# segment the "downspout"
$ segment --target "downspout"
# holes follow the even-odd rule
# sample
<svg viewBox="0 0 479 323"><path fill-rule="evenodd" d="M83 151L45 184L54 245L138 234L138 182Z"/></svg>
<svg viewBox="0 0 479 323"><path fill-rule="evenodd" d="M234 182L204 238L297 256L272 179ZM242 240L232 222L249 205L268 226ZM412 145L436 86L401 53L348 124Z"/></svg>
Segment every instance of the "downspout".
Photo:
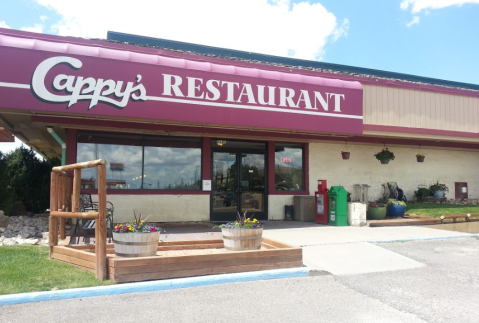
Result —
<svg viewBox="0 0 479 323"><path fill-rule="evenodd" d="M66 150L67 146L59 136L54 132L53 127L49 126L47 126L47 130L56 140L62 147L62 157L61 161L62 165L66 165Z"/></svg>

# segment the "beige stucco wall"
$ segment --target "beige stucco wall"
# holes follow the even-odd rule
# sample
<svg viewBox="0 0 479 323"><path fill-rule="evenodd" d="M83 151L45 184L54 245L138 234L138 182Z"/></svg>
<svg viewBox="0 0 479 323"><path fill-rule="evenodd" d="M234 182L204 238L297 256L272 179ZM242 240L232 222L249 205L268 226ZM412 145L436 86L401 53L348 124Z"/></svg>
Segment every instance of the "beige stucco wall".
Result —
<svg viewBox="0 0 479 323"><path fill-rule="evenodd" d="M269 210L268 219L271 220L282 220L285 218L284 213L284 206L287 205L293 205L293 195L270 195L268 200L269 204Z"/></svg>
<svg viewBox="0 0 479 323"><path fill-rule="evenodd" d="M404 127L432 129L468 132L477 132L479 125L479 98L473 97L434 92L405 89L390 87L368 85L363 84L363 112L365 124Z"/></svg>
<svg viewBox="0 0 479 323"><path fill-rule="evenodd" d="M133 209L138 213L141 212L145 217L149 215L148 222L173 222L210 221L209 206L209 195L115 195L107 195L107 200L113 203L115 207L114 214L114 223L133 221ZM293 195L270 195L268 200L269 206L269 220L284 220L284 205L293 205ZM98 200L97 195L91 195L94 201Z"/></svg>
<svg viewBox="0 0 479 323"><path fill-rule="evenodd" d="M209 212L209 195L115 195L111 194L107 196L107 200L113 203L114 207L114 223L133 221L133 209L136 213L141 212L144 218L149 215L148 222L177 222L200 221L209 221L210 217ZM93 200L98 201L97 196L92 196Z"/></svg>
<svg viewBox="0 0 479 323"><path fill-rule="evenodd" d="M309 154L309 191L312 196L317 189L317 179L326 179L329 187L337 185L344 186L347 191L351 192L353 201L358 199L354 184L370 184L368 201L376 200L382 192L382 183L395 181L403 189L408 199L412 200L413 196L419 185L423 184L428 186L438 180L448 186L450 190L446 197L454 198L454 182L468 182L469 198L479 198L479 168L476 164L479 160L479 152L463 150L422 148L421 152L426 155L425 163L417 163L415 155L419 151L419 147L409 147L389 146L390 150L394 152L397 158L384 166L373 156L384 147L377 145L370 145L348 144L348 149L351 153L350 160L342 160L340 152L344 149L344 143L329 143L318 142L310 143ZM151 214L147 221L158 222L172 222L209 221L210 195L111 195L106 196L115 206L114 218L116 223L133 220L133 210L140 212L146 216ZM284 220L284 205L293 205L293 195L271 195L268 197L269 211L268 220ZM97 200L97 196L93 196L93 200Z"/></svg>
<svg viewBox="0 0 479 323"><path fill-rule="evenodd" d="M479 152L463 150L431 149L420 149L426 157L424 163L418 163L415 156L419 149L415 147L400 147L390 146L389 149L394 152L396 159L384 166L373 156L384 147L377 145L348 145L351 156L349 160L342 160L340 152L344 149L344 144L320 143L311 143L310 148L309 164L310 168L310 194L313 195L316 190L318 179L328 179L328 187L338 185L344 186L347 191L352 193L352 200L358 199L353 184L369 184L369 201L377 199L382 191L381 183L397 182L399 187L404 191L408 199L413 200L414 191L421 184L429 185L438 180L448 186L450 190L446 196L454 199L454 182L468 182L469 198L479 198L479 168L476 164L479 160Z"/></svg>

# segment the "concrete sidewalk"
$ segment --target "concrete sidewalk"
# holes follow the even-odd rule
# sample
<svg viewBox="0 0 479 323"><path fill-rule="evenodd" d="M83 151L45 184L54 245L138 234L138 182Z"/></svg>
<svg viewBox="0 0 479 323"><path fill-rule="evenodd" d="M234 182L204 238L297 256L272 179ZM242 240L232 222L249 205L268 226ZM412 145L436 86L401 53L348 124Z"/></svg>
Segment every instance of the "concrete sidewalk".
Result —
<svg viewBox="0 0 479 323"><path fill-rule="evenodd" d="M446 239L462 237L479 236L474 234L435 229L431 227L415 226L375 227L335 227L306 222L266 222L263 236L303 248L303 262L310 269L326 271L336 275L355 274L416 268L424 265L414 260L379 247L374 243L379 243L436 239Z"/></svg>

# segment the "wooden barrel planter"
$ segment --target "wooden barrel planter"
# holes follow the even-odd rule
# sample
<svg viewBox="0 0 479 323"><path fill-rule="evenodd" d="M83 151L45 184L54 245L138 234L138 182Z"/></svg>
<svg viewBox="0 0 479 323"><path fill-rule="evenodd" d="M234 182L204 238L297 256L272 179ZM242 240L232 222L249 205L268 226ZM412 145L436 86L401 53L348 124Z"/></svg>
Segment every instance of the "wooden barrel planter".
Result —
<svg viewBox="0 0 479 323"><path fill-rule="evenodd" d="M234 251L255 250L260 249L261 247L263 228L222 228L222 231L224 246L226 250Z"/></svg>
<svg viewBox="0 0 479 323"><path fill-rule="evenodd" d="M158 244L160 236L160 230L155 232L131 233L121 233L113 232L113 239L114 245L115 255L123 257L136 257L155 256L157 251Z"/></svg>

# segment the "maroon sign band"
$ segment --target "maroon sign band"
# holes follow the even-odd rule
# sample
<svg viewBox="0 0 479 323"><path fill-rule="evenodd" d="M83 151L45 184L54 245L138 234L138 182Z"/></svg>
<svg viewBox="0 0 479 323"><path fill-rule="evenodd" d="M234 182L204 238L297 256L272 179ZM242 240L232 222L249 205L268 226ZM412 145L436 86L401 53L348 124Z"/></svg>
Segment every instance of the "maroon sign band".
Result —
<svg viewBox="0 0 479 323"><path fill-rule="evenodd" d="M129 51L68 43L67 38L57 37L59 42L2 35L0 30L0 107L72 114L80 114L197 123L208 125L238 126L255 128L338 133L362 134L363 125L362 102L362 88L359 82L338 80L228 65L215 64Z"/></svg>

